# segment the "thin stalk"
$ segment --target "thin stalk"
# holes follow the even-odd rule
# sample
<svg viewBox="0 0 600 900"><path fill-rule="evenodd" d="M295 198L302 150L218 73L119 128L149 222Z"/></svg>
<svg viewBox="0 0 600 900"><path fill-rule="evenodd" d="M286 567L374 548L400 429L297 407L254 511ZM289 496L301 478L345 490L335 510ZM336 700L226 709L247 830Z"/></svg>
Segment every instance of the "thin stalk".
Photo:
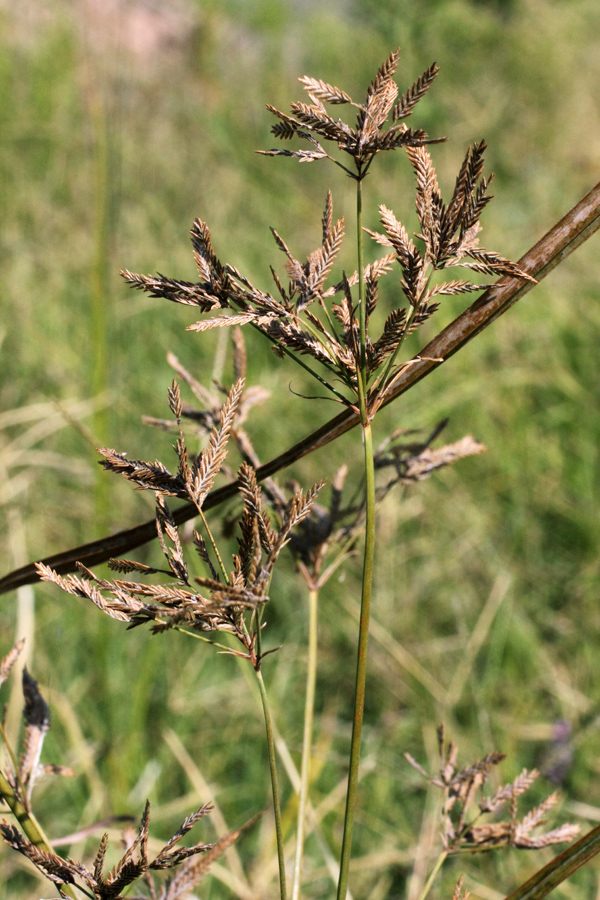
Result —
<svg viewBox="0 0 600 900"><path fill-rule="evenodd" d="M292 892L292 900L299 900L300 896L305 833L306 817L310 779L310 772L317 665L318 590L313 588L309 592L309 627L308 656L302 753L295 859Z"/></svg>
<svg viewBox="0 0 600 900"><path fill-rule="evenodd" d="M4 726L0 724L0 734L10 758L15 776L17 789L23 798L27 796L26 791L19 772L19 768L14 751L11 744L8 739Z"/></svg>
<svg viewBox="0 0 600 900"><path fill-rule="evenodd" d="M359 775L360 754L365 697L368 643L374 555L375 531L375 476L373 442L369 411L367 407L367 370L366 347L367 317L364 295L363 271L362 188L360 174L357 180L357 247L361 357L358 378L358 396L364 448L366 496L365 542L362 578L361 609L357 653L355 692L355 701L343 837L337 900L346 900Z"/></svg>
<svg viewBox="0 0 600 900"><path fill-rule="evenodd" d="M219 643L194 632L188 630L179 626L173 626L173 630L186 635L192 638L197 639L219 649L231 655L235 652L231 648L224 644Z"/></svg>
<svg viewBox="0 0 600 900"><path fill-rule="evenodd" d="M335 389L334 387L315 370L302 360L300 356L278 342L277 339L259 330L257 326L254 326L256 331L269 340L277 351L281 351L301 367L346 405L348 405L348 401L346 397ZM339 373L334 368L332 364L322 359L322 365L338 377ZM303 320L302 325L306 324Z"/></svg>
<svg viewBox="0 0 600 900"><path fill-rule="evenodd" d="M344 824L344 830L337 900L346 900L354 821L355 816L359 773L360 752L364 707L367 666L367 659L375 536L375 477L373 447L371 425L366 421L363 425L363 434L365 458L366 492L365 548L364 553L361 609L358 644L355 692L355 704L350 759L348 786Z"/></svg>
<svg viewBox="0 0 600 900"><path fill-rule="evenodd" d="M435 879L437 875L448 855L447 851L442 851L439 856L419 896L418 900L426 900Z"/></svg>
<svg viewBox="0 0 600 900"><path fill-rule="evenodd" d="M253 619L255 623L255 629L256 641L255 645L258 670L260 670L262 655L262 621L264 606L255 611Z"/></svg>
<svg viewBox="0 0 600 900"><path fill-rule="evenodd" d="M488 289L452 322L419 351L418 361L394 377L393 384L383 397L383 406L394 401L441 365L508 310L534 287L533 282L503 278ZM600 182L517 262L519 267L540 281L600 229ZM65 551L45 557L42 562L62 574L73 572L79 560L89 567L105 561L112 556L120 556L156 538L156 522L153 518L143 523ZM359 416L354 409L346 409L259 468L256 475L259 481L276 474L305 456L335 440L359 424ZM0 595L26 584L36 583L40 580L35 564L32 562L0 577ZM209 493L204 505L205 512L237 494L237 482L232 482ZM187 503L172 512L176 523L181 524L195 517L198 512L193 504Z"/></svg>
<svg viewBox="0 0 600 900"><path fill-rule="evenodd" d="M94 138L94 242L90 273L91 311L92 371L91 375L93 396L99 396L107 392L109 385L108 363L109 351L109 320L108 309L110 254L111 186L111 152L107 117L102 98L98 90L93 87L90 92L89 106ZM108 482L98 469L94 491L95 497L95 522L101 526L109 520ZM107 439L108 427L108 406L95 411L93 426L95 440L104 445Z"/></svg>
<svg viewBox="0 0 600 900"><path fill-rule="evenodd" d="M270 709L262 674L260 670L255 670L260 692L263 709L266 731L274 810L279 868L280 896L281 900L286 900L287 896L283 832L278 777L277 773L274 736Z"/></svg>
<svg viewBox="0 0 600 900"><path fill-rule="evenodd" d="M225 582L228 582L228 575L223 562L216 543L209 526L202 508L198 508L198 512L203 523L206 532L216 557L217 561Z"/></svg>
<svg viewBox="0 0 600 900"><path fill-rule="evenodd" d="M340 400L344 405L348 406L348 399L341 393L337 389L302 360L297 354L293 354L288 348L281 348L294 362L304 369L323 386ZM327 365L324 361L322 365Z"/></svg>
<svg viewBox="0 0 600 900"><path fill-rule="evenodd" d="M357 179L356 196L357 232L357 257L358 279L359 305L360 339L360 372L359 383L362 377L364 390L366 393L366 306L364 300L363 242L362 219L362 181L360 177Z"/></svg>
<svg viewBox="0 0 600 900"><path fill-rule="evenodd" d="M41 827L32 813L28 811L20 800L2 771L0 771L0 797L5 801L24 832L32 844L39 849L49 854L53 853L51 846ZM61 884L60 888L65 895L76 900L76 896L73 890L67 885Z"/></svg>

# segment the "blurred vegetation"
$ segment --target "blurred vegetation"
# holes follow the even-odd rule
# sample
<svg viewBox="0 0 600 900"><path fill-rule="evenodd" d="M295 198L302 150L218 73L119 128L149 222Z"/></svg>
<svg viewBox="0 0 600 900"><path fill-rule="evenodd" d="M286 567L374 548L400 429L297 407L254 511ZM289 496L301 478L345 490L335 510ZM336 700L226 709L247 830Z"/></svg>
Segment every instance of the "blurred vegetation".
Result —
<svg viewBox="0 0 600 900"><path fill-rule="evenodd" d="M339 0L335 3L211 0L161 4L10 1L0 5L0 154L1 229L0 510L4 570L151 517L148 499L107 476L98 479L95 447L103 444L170 464L170 437L141 426L140 415L165 415L169 349L202 381L211 377L217 339L185 333L195 313L128 291L117 276L120 268L195 278L188 229L196 215L209 223L217 253L266 288L271 264L282 265L268 228L274 225L298 255L310 251L320 235L320 217L327 187L333 188L334 212L353 218L352 188L328 168L266 159L253 152L272 145L266 101L285 109L301 92L295 78L307 73L360 95L391 48L403 48L398 80L408 86L435 58L442 72L414 118L432 134L450 138L432 151L443 191L450 192L467 145L485 136L496 198L483 216L483 243L516 260L593 185L600 170L600 8L595 0L420 0ZM428 430L448 415L447 440L471 433L490 450L390 499L381 512L365 759L369 759L356 831L356 855L364 857L353 877L354 897L417 897L409 878L415 857L435 853L434 802L402 757L407 750L431 769L435 766L434 728L443 718L466 763L495 748L509 754L502 773L507 782L525 766L549 771L554 729L563 719L572 729L558 786L566 799L561 815L587 826L600 820L598 605L600 255L597 236L477 340L381 415L379 441L396 426ZM76 768L76 778L50 782L38 791L37 812L47 832L58 836L111 813L140 814L145 796L151 797L156 828L165 830L202 801L192 770L174 756L173 731L213 789L231 828L268 803L268 777L261 719L240 667L181 636L129 632L50 587L35 588L35 627L27 617L31 591L1 598L3 655L27 623L32 669L52 705L54 720L44 757ZM314 805L341 780L350 727L356 592L352 563L323 597L320 630L320 773L314 788ZM285 646L265 667L280 729L294 756L301 745L302 665L307 626L303 590L290 564L274 586L267 617L269 642ZM304 383L249 334L250 380L273 391L268 405L254 412L248 428L263 459L275 455L337 410L297 398ZM435 896L448 897L463 870L473 897L501 898L550 857L509 851L451 862ZM374 167L366 189L366 225L376 228L379 201L410 222L414 204L410 166L399 156ZM293 469L305 485L360 453L352 434ZM40 884L10 850L1 856L8 897L39 897ZM267 822L242 840L239 852L258 878L272 851ZM599 871L592 864L561 891L564 897L596 895ZM307 894L324 897L332 891L316 844L309 844L314 873ZM405 667L407 650L441 686L437 699ZM339 809L324 818L325 833L337 854ZM429 328L439 328L463 307L452 297ZM211 878L201 896L230 896L224 885Z"/></svg>

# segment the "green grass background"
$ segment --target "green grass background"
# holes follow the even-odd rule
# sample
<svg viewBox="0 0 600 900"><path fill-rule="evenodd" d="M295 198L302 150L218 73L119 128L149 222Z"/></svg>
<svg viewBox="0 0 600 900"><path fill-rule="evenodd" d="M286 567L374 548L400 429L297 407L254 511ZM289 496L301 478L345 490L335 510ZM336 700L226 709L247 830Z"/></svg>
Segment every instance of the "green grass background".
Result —
<svg viewBox="0 0 600 900"><path fill-rule="evenodd" d="M483 244L516 259L593 186L600 170L600 8L595 0L373 0L324 3L226 0L147 6L179 17L155 47L137 53L134 13L144 5L105 7L58 1L0 5L0 186L1 204L0 435L2 571L150 517L150 500L107 475L98 477L94 447L105 444L135 456L172 462L169 437L141 426L141 414L165 415L169 349L202 380L210 381L217 346L213 337L185 333L194 312L128 291L117 276L120 268L195 278L187 232L196 215L209 223L217 253L268 289L270 264L282 265L268 229L273 225L300 256L317 245L326 190L333 188L334 212L353 220L352 185L332 169L257 156L254 149L272 147L267 101L284 109L302 94L295 78L306 73L336 84L360 99L378 66L397 45L403 50L397 79L403 89L436 59L442 71L413 120L449 141L431 151L447 196L467 146L485 136L496 198L483 215ZM356 830L353 896L417 898L419 880L410 878L415 858L420 878L436 854L435 801L402 756L406 751L435 768L435 726L443 719L466 764L496 748L508 753L500 778L507 782L525 767L546 766L555 723L565 719L573 730L557 821L579 821L584 830L600 820L598 598L600 253L596 236L483 335L379 417L376 441L395 427L428 429L449 415L448 440L470 432L490 449L387 501L379 520L375 610L364 748L366 764ZM47 585L30 591L0 598L1 654L26 632L33 657L28 664L51 703L54 718L43 758L73 766L75 778L47 781L37 791L36 812L49 834L59 836L111 813L140 815L147 795L153 804L156 837L164 837L206 797L199 773L208 781L230 828L270 802L263 729L255 698L238 664L180 636L130 631ZM358 561L322 592L315 806L343 779L350 734ZM278 723L296 763L299 756L306 628L304 591L287 560L273 586L267 640L284 648L264 665ZM294 396L308 385L249 334L249 378L273 391L268 405L254 412L248 427L263 459L276 454L337 410ZM551 852L502 851L449 862L433 895L448 898L461 871L474 898L500 899L551 857ZM383 201L414 226L412 177L400 154L375 165L366 188L366 225L377 227L377 204ZM275 896L271 823L267 816L238 846L256 896ZM361 466L357 433L293 468L302 484L331 475L342 460ZM0 857L6 897L24 899L52 892L8 849ZM332 889L318 844L310 838L306 896L331 896ZM598 868L593 864L556 893L568 898L598 896ZM407 650L440 685L443 702L405 667ZM323 820L324 835L337 856L340 839L340 803ZM203 898L232 896L219 869L197 892ZM20 700L10 684L4 686L13 726ZM294 800L284 775L285 818L291 829ZM463 307L451 297L437 320L438 327ZM537 802L554 788L542 779L531 793ZM76 406L103 395L95 415ZM92 843L67 849L73 855L94 852ZM353 267L350 238L340 263Z"/></svg>

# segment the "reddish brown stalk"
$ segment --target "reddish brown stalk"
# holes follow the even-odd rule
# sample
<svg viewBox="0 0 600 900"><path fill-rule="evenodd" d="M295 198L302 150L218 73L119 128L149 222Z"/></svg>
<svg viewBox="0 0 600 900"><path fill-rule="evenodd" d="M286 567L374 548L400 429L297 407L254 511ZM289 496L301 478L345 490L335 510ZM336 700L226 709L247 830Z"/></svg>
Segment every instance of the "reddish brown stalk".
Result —
<svg viewBox="0 0 600 900"><path fill-rule="evenodd" d="M597 826L540 870L527 881L508 896L505 900L541 900L549 894L579 868L591 860L600 850L600 826Z"/></svg>
<svg viewBox="0 0 600 900"><path fill-rule="evenodd" d="M505 312L528 292L534 285L521 279L503 277L433 339L419 354L417 360L400 373L385 398L384 405L391 402L431 372ZM518 266L538 281L542 279L600 228L600 182L583 199L519 260ZM90 567L144 544L156 537L155 519L134 527L42 560L60 574L72 572L78 560ZM359 423L359 417L351 411L345 411L263 466L256 473L259 481L274 474L306 455L336 439ZM7 574L0 581L0 594L40 580L33 563ZM202 508L206 511L238 493L236 484L232 483L209 494ZM187 504L172 512L176 523L181 524L197 515L196 506Z"/></svg>

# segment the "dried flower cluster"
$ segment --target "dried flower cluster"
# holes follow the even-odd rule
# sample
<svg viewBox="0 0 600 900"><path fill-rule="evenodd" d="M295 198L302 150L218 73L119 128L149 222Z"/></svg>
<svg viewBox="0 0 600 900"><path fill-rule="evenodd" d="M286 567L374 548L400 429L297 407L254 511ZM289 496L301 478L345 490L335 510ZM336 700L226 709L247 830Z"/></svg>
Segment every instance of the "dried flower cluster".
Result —
<svg viewBox="0 0 600 900"><path fill-rule="evenodd" d="M491 198L487 192L490 181L482 176L484 141L468 150L448 205L443 202L432 161L424 144L431 143L423 131L409 129L403 121L425 94L437 72L435 64L400 98L393 78L399 54L395 51L381 67L369 89L365 104L357 104L340 89L308 77L300 79L313 104L293 103L291 116L269 107L279 120L272 133L281 140L297 137L310 141L317 149L308 151L269 150L266 155L292 156L303 161L330 158L316 138L333 142L354 159L356 172L344 169L360 182L377 152L404 147L415 172L417 184L416 208L421 230L414 236L422 246L420 250L391 210L383 205L379 209L384 232L365 231L390 251L374 263L326 288L344 233L343 219L334 223L332 199L329 192L322 221L322 244L302 263L293 254L282 237L273 229L274 240L286 257L287 287L272 268L276 296L258 289L232 265L222 264L214 252L207 224L197 219L191 231L195 259L201 279L197 284L166 277L122 273L129 284L154 296L197 307L201 312L234 311L197 322L189 328L200 331L219 326L251 323L270 338L277 352L308 355L326 369L325 377L311 370L337 400L356 409L359 374L364 368L370 386L366 404L371 418L388 394L397 375L407 366L396 361L404 339L437 311L439 297L482 290L483 285L459 278L431 285L433 272L457 266L493 276L505 275L528 278L514 263L479 246L480 215ZM408 305L391 310L378 339L368 338L369 320L379 301L378 282L397 263L401 270L400 286ZM359 109L356 129L328 115L322 101L335 105L350 104ZM362 303L365 335L364 347L359 309ZM346 390L340 391L330 383L340 379ZM359 283L359 299L353 297L352 286ZM325 299L339 296L328 308ZM391 113L392 124L386 131L384 126Z"/></svg>
<svg viewBox="0 0 600 900"><path fill-rule="evenodd" d="M274 527L263 503L261 490L252 467L244 461L239 471L238 482L244 506L240 522L239 552L233 557L233 568L227 575L210 531L208 543L195 529L192 536L195 550L210 573L209 577L190 576L179 531L164 497L176 497L193 502L202 518L202 506L224 462L228 440L243 393L244 382L241 378L231 389L220 411L218 426L212 428L207 448L195 457L189 455L181 425L183 410L179 387L175 381L169 391L169 404L177 425L178 438L174 447L179 463L177 473L172 473L159 461L130 460L125 454L109 449L101 450L104 468L122 475L139 488L153 490L156 496L156 524L158 537L168 568L159 569L127 559L110 560L109 567L122 573L160 574L168 576L169 582L156 585L136 581L101 579L80 563L81 577L71 575L63 577L47 566L38 563L40 578L54 583L68 593L89 599L110 617L136 625L152 622L155 633L174 627L186 627L203 632L225 631L233 634L243 645L245 652L227 651L248 658L258 670L263 654L259 648L261 608L268 600L268 591L275 563L293 528L307 516L323 483L318 484L305 493L298 489L281 510L280 528Z"/></svg>
<svg viewBox="0 0 600 900"><path fill-rule="evenodd" d="M514 781L498 789L493 795L477 799L493 768L505 758L504 754L494 751L468 767L457 770L458 747L452 742L446 742L443 726L439 726L438 737L441 765L438 776L430 776L409 754L405 755L410 764L432 784L440 788L444 793L442 841L446 852L457 852L464 849L484 850L492 847L509 846L524 849L535 849L573 840L579 832L579 826L566 824L536 837L530 833L545 822L547 814L557 803L558 795L554 793L519 820L517 809L518 798L529 790L539 774L536 770L528 771L524 769ZM476 824L483 814L495 813L509 805L509 820L482 824Z"/></svg>
<svg viewBox="0 0 600 900"><path fill-rule="evenodd" d="M355 172L342 166L347 173L358 180L363 178L376 155L381 151L420 146L441 140L430 139L422 129L411 129L404 122L428 90L439 71L436 63L432 64L398 100L399 89L393 79L399 60L399 50L392 52L380 68L369 86L364 104L355 103L346 92L321 80L306 76L299 79L310 97L311 104L296 102L291 105L292 115L287 115L270 105L266 106L280 121L271 129L275 137L284 140L299 137L308 141L316 148L312 151L263 150L264 155L293 157L304 163L325 158L342 165L330 156L314 135L326 142L333 142L353 160ZM328 114L323 102L333 105L351 105L359 110L354 128ZM391 125L387 130L383 128L391 113Z"/></svg>
<svg viewBox="0 0 600 900"><path fill-rule="evenodd" d="M486 285L462 277L446 278L445 270L457 267L479 276L531 278L513 262L479 245L480 217L489 201L490 178L483 175L485 141L474 144L466 153L448 203L444 202L427 145L440 141L405 123L439 72L435 63L401 96L394 79L400 53L393 51L378 71L360 104L338 87L308 76L299 79L311 102L293 102L290 115L268 106L278 120L271 132L278 140L306 140L310 149L260 151L305 162L328 159L356 181L359 242L357 272L331 277L344 237L344 219L334 220L332 194L327 194L319 246L301 262L274 228L272 234L285 259L286 281L272 267L273 294L257 288L234 265L222 263L215 252L207 224L197 219L191 232L199 282L121 272L131 287L195 308L209 317L189 326L192 332L233 325L234 384L228 391L219 383L209 392L172 356L169 362L204 406L199 410L183 403L175 380L168 395L172 420L146 419L148 423L175 433L176 470L108 448L100 449L104 469L122 475L137 488L155 492L156 532L166 565L160 569L128 559L110 559L111 569L124 575L159 576L159 583L131 578L101 578L79 563L79 575L63 576L40 562L38 574L73 595L90 600L106 614L133 627L149 623L154 633L180 628L252 663L261 689L273 790L281 896L286 897L285 853L273 730L262 675L262 617L276 561L288 543L310 590L315 593L351 553L366 522L365 556L354 721L338 896L346 896L354 817L366 675L366 654L373 565L375 506L395 486L420 482L438 469L486 448L469 436L435 450L432 445L446 423L442 422L425 441L399 429L373 453L371 421L393 390L398 377L415 360L400 360L405 339L437 311L441 297L478 292ZM239 326L251 324L268 338L277 354L290 356L328 389L331 397L360 415L365 451L365 481L349 501L343 498L345 466L334 477L328 509L315 503L323 482L304 492L294 483L290 495L269 477L260 489L255 469L261 464L243 425L250 408L265 397L263 389L245 387L245 350ZM26 731L23 755L2 778L1 791L21 827L0 823L0 835L56 885L61 897L72 896L70 884L97 900L121 900L125 893L134 900L178 900L188 895L213 860L237 838L241 829L226 835L215 844L175 846L210 809L208 804L193 812L154 858L148 857L149 803L137 833L124 838L125 853L109 873L104 870L109 835L104 835L91 866L55 854L32 816L31 795L37 775L45 770L67 775L67 769L40 765L43 740L50 724L49 712L34 680L24 671ZM554 793L519 820L517 799L529 789L539 773L525 770L512 782L481 800L480 793L503 754L491 753L467 768L457 769L457 747L438 731L441 768L433 778L407 753L408 762L443 792L443 842L445 854L503 846L533 849L573 839L579 829L567 824L539 836L531 836L558 800ZM387 204L379 206L381 232L362 227L361 183L380 152L403 148L415 175L418 231L411 235ZM225 459L231 439L243 458L236 477L242 504L237 550L227 570L202 509L219 473L233 477ZM192 503L205 531L192 530L192 543L204 575L195 575L184 555L184 541L166 499L172 498ZM379 280L396 269L403 301L380 317L385 321L378 337L368 329L379 304ZM316 628L308 679L302 780L308 795L316 658ZM205 440L205 450L190 454L181 424L192 421ZM363 233L385 249L385 254L365 267L362 248ZM329 114L328 106L349 106L358 111L353 125ZM299 839L293 896L299 896L302 872L302 847ZM204 635L226 631L239 642L234 649ZM19 653L16 647L0 665L0 684ZM161 886L154 882L154 871L180 869ZM481 815L509 810L505 820L480 823ZM376 490L376 469L393 474ZM460 879L452 900L466 900ZM144 882L139 895L128 893L135 881ZM267 497L278 524L267 513L263 497ZM303 834L303 813L299 814L298 835Z"/></svg>
<svg viewBox="0 0 600 900"><path fill-rule="evenodd" d="M211 849L214 845L201 843L188 848L179 848L175 846L199 820L210 812L211 805L207 804L186 818L182 825L153 859L148 858L150 806L147 802L138 834L126 849L124 855L108 874L103 869L108 843L108 834L104 834L91 868L69 859L64 859L54 853L40 849L22 835L16 827L5 824L0 825L0 831L6 843L24 855L50 880L58 885L75 884L77 878L90 889L97 900L120 900L125 889L148 872L173 868L192 857ZM180 895L170 892L168 883L161 894L161 900L171 900Z"/></svg>
<svg viewBox="0 0 600 900"><path fill-rule="evenodd" d="M314 589L319 589L352 553L364 527L365 507L364 487L355 490L352 497L344 502L347 467L343 465L331 480L329 507L316 502L290 535L289 547L306 582ZM456 442L435 449L431 446L448 423L447 419L441 422L426 439L418 440L418 432L399 429L382 442L375 453L375 468L382 471L393 470L394 475L377 489L377 502L381 503L396 485L406 486L430 477L437 470L468 456L483 452L487 448L468 435ZM222 385L216 384L216 390L210 391L193 376L173 354L168 354L168 361L178 376L183 379L200 402L200 407L181 403L181 417L191 424L196 437L203 438L219 426L221 407L220 397L227 392ZM257 385L245 386L236 410L230 436L243 461L256 470L260 467L261 461L248 434L242 427L251 408L268 397L268 392ZM263 494L281 519L285 518L289 496L274 478L267 477L262 484ZM246 351L241 329L237 326L232 330L233 346L233 369L236 377L244 377L246 370ZM143 416L144 423L176 434L182 425L173 420ZM297 483L288 483L294 495L300 490ZM327 557L335 557L325 566ZM220 471L227 470L224 463Z"/></svg>
<svg viewBox="0 0 600 900"><path fill-rule="evenodd" d="M69 767L53 764L41 764L41 758L44 741L50 727L50 711L38 687L37 682L24 666L22 674L22 688L24 700L23 717L25 726L22 741L22 747L18 762L15 753L10 754L12 763L5 768L4 775L15 796L27 812L31 812L31 798L34 787L38 779L45 775L71 776L73 772ZM24 640L16 644L0 663L0 685L5 681L23 649ZM2 725L2 735L5 740L4 730Z"/></svg>
<svg viewBox="0 0 600 900"><path fill-rule="evenodd" d="M212 804L205 804L187 818L157 854L151 859L148 854L150 807L147 802L137 835L128 827L123 834L124 854L110 872L103 871L108 845L108 833L103 836L91 866L59 856L51 847L33 815L31 799L34 784L39 776L45 774L73 775L67 767L41 763L42 744L50 726L50 711L35 681L24 668L22 682L24 701L23 715L25 730L19 764L14 768L5 765L0 772L0 795L18 822L20 828L3 820L0 824L0 835L7 844L29 859L34 866L57 887L61 897L74 896L63 889L68 885L88 888L95 900L122 900L124 890L141 878L147 887L143 895L135 895L140 900L179 900L189 895L211 865L239 836L241 832L256 821L256 816L240 828L227 833L214 843L199 843L187 848L176 846L200 820L212 810ZM22 640L0 661L0 685L6 680L23 647ZM171 875L159 890L150 874L177 868L177 872ZM90 834L103 826L130 818L121 816L110 818L84 829L79 834ZM2 737L11 760L15 763L16 757L2 728ZM131 900L135 900L134 895L126 894Z"/></svg>

